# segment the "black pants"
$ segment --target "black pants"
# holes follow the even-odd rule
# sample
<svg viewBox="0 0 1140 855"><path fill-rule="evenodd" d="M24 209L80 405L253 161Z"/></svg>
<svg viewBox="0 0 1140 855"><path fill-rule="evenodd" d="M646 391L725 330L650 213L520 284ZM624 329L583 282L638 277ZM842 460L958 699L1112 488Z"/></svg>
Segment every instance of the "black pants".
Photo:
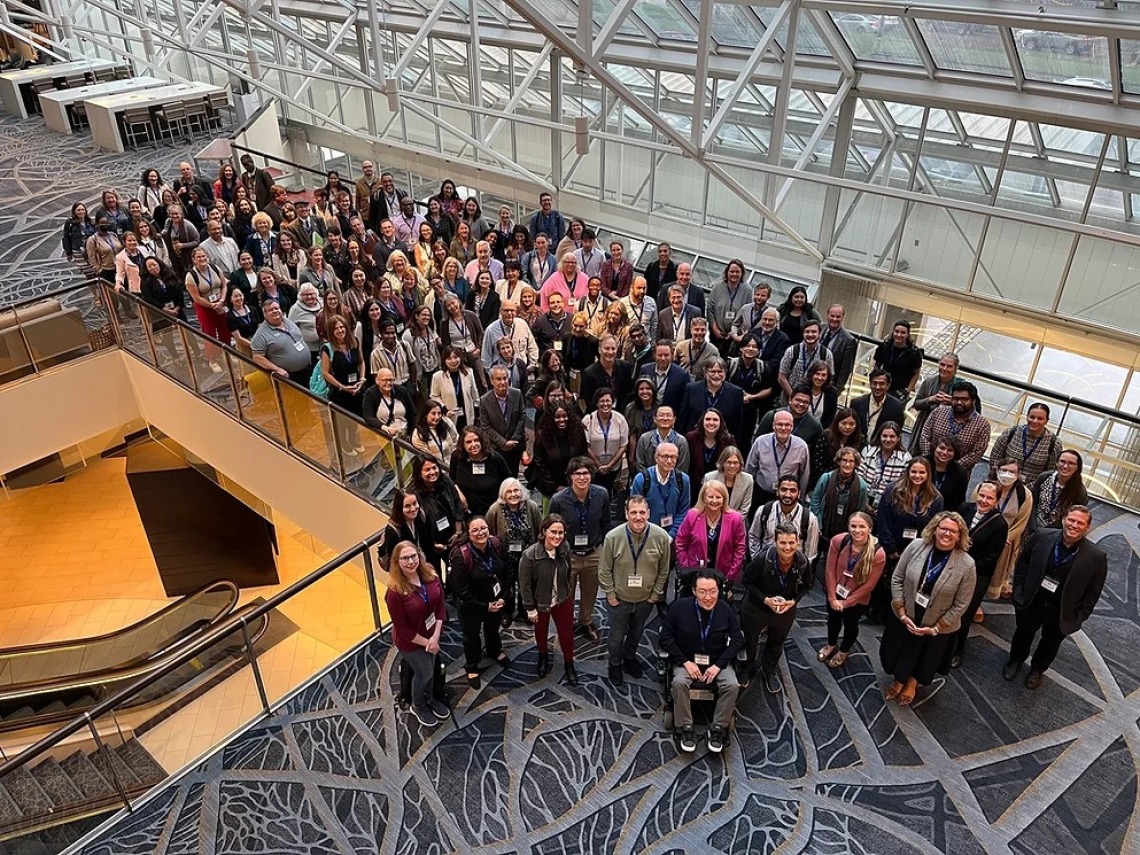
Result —
<svg viewBox="0 0 1140 855"><path fill-rule="evenodd" d="M869 606L866 611L867 621L872 624L882 625L886 622L891 600L890 581L899 559L888 557L885 565L883 574L876 586L872 591Z"/></svg>
<svg viewBox="0 0 1140 855"><path fill-rule="evenodd" d="M764 648L761 654L761 668L766 672L772 672L776 670L783 651L783 646L795 619L797 609L793 608L783 614L777 614L764 607L757 607L747 604L742 611L742 623L746 644L747 666L749 673L754 673L757 656L758 639L762 631L767 630Z"/></svg>
<svg viewBox="0 0 1140 855"><path fill-rule="evenodd" d="M992 576L978 576L976 582L975 589L969 605L962 617L962 624L956 636L954 651L959 657L963 653L974 617L983 599L991 581Z"/></svg>
<svg viewBox="0 0 1140 855"><path fill-rule="evenodd" d="M833 610L829 604L827 610L827 644L833 646L837 644L841 627L843 631L843 639L838 649L848 654L856 641L859 633L859 622L868 607L862 604L850 606L840 611Z"/></svg>
<svg viewBox="0 0 1140 855"><path fill-rule="evenodd" d="M462 604L458 607L458 616L462 632L466 668L469 673L477 672L482 656L484 637L487 655L494 660L503 652L500 632L501 616L500 612L489 612L485 606L478 604L470 605Z"/></svg>
<svg viewBox="0 0 1140 855"><path fill-rule="evenodd" d="M1037 632L1041 630L1041 638L1031 659L1031 670L1045 672L1055 659L1061 643L1065 637L1059 626L1059 596L1051 596L1040 589L1030 604L1016 612L1016 628L1010 647L1010 662L1023 663L1028 656Z"/></svg>

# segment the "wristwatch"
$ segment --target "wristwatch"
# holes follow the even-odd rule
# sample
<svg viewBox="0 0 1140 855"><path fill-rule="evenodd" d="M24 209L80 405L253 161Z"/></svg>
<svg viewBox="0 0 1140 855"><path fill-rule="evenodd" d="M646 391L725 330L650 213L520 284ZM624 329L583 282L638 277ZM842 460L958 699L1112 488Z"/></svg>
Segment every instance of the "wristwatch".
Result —
<svg viewBox="0 0 1140 855"><path fill-rule="evenodd" d="M937 626L932 626L931 629L932 635L937 636L939 633Z"/></svg>

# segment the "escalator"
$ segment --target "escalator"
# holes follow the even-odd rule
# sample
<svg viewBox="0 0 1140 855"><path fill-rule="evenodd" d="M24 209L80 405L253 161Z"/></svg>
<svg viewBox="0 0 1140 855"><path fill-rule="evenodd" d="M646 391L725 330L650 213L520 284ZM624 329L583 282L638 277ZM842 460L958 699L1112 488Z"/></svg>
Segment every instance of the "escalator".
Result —
<svg viewBox="0 0 1140 855"><path fill-rule="evenodd" d="M147 673L194 636L229 617L238 603L239 589L231 582L222 580L210 584L130 626L105 635L30 646L0 649L0 732L66 721L80 714L114 692ZM188 666L186 674L176 673L154 685L151 691L137 699L139 705L152 702L196 673L209 668L210 662L196 662Z"/></svg>

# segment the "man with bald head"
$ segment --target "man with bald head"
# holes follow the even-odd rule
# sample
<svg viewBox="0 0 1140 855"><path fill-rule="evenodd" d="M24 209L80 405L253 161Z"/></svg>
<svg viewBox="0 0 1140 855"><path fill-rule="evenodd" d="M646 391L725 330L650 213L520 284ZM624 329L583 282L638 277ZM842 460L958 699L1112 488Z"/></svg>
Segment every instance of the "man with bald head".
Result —
<svg viewBox="0 0 1140 855"><path fill-rule="evenodd" d="M790 412L783 410L775 413L772 422L772 432L759 435L753 444L745 465L745 471L752 475L755 481L753 507L759 507L777 497L776 493L779 476L791 474L797 477L801 495L807 493L810 476L810 452L806 442L793 434L794 418Z"/></svg>
<svg viewBox="0 0 1140 855"><path fill-rule="evenodd" d="M677 270L677 284L682 288L685 305L695 308L700 316L706 316L706 298L702 289L692 282L692 265L686 262L678 265Z"/></svg>
<svg viewBox="0 0 1140 855"><path fill-rule="evenodd" d="M484 332L482 351L483 364L490 366L496 359L498 342L504 338L510 338L514 346L516 355L522 358L532 373L536 372L539 356L539 348L530 326L522 319L517 317L518 304L509 300L501 303L499 319L490 324Z"/></svg>
<svg viewBox="0 0 1140 855"><path fill-rule="evenodd" d="M628 294L622 296L619 302L625 309L631 325L639 323L645 328L648 341L656 341L657 335L658 310L655 301L647 295L647 282L644 276L636 275L631 280Z"/></svg>
<svg viewBox="0 0 1140 855"><path fill-rule="evenodd" d="M677 467L679 446L672 442L661 442L655 449L654 465L649 467L647 472L638 474L634 479L631 489L631 495L644 496L648 502L650 511L649 520L667 531L671 538L676 538L681 524L690 507L690 481L688 475Z"/></svg>
<svg viewBox="0 0 1140 855"><path fill-rule="evenodd" d="M479 240L475 246L476 257L469 262L465 268L464 275L469 283L474 283L480 271L489 270L492 274L492 279L496 283L504 278L504 268L502 262L492 257L490 243L484 240Z"/></svg>

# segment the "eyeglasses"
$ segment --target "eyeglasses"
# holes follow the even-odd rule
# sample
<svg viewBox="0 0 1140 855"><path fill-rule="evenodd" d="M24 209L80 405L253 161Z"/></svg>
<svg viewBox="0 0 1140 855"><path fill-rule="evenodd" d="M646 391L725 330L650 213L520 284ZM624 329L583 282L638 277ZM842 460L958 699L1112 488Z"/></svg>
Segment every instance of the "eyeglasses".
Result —
<svg viewBox="0 0 1140 855"><path fill-rule="evenodd" d="M959 530L957 526L953 529L946 527L940 526L936 529L937 533L957 536L959 534Z"/></svg>
<svg viewBox="0 0 1140 855"><path fill-rule="evenodd" d="M695 590L695 596L705 599L715 596L719 591L715 588L707 590L701 590L699 589Z"/></svg>
<svg viewBox="0 0 1140 855"><path fill-rule="evenodd" d="M399 558L399 562L419 562L419 556L415 554L407 554L409 555L404 555Z"/></svg>

